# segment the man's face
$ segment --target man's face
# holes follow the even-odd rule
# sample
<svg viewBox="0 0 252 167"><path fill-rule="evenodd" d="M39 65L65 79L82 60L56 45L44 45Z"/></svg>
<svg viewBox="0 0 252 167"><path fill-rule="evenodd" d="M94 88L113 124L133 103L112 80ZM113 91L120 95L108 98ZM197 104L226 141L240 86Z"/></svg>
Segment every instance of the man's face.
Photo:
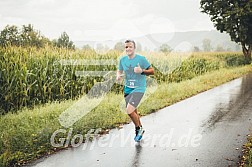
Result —
<svg viewBox="0 0 252 167"><path fill-rule="evenodd" d="M134 45L132 42L127 42L129 43L125 43L125 48L126 54L130 56L134 54L135 50Z"/></svg>

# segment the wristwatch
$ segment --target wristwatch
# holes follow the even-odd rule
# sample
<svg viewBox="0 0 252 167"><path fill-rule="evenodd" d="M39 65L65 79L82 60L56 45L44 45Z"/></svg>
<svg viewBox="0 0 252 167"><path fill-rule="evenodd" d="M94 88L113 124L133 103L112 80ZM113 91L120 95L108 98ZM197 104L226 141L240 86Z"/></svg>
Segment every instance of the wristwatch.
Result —
<svg viewBox="0 0 252 167"><path fill-rule="evenodd" d="M144 75L144 69L142 69L142 71L141 75Z"/></svg>

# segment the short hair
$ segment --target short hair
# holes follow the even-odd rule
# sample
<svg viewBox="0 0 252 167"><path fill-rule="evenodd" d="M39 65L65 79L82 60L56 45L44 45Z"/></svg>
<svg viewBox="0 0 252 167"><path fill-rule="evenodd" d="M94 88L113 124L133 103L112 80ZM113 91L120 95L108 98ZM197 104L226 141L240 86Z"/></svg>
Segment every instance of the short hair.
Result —
<svg viewBox="0 0 252 167"><path fill-rule="evenodd" d="M126 43L132 42L134 46L135 49L136 47L136 45L134 40L127 39L125 42Z"/></svg>

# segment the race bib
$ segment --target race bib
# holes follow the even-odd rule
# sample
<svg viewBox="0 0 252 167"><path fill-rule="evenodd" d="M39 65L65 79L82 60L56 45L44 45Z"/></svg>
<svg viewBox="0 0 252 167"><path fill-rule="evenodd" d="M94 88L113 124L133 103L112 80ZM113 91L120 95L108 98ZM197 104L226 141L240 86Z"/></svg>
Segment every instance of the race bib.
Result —
<svg viewBox="0 0 252 167"><path fill-rule="evenodd" d="M125 86L132 88L135 88L136 87L135 82L136 84L136 80L134 80L130 79L130 81L129 79L127 83L129 83Z"/></svg>

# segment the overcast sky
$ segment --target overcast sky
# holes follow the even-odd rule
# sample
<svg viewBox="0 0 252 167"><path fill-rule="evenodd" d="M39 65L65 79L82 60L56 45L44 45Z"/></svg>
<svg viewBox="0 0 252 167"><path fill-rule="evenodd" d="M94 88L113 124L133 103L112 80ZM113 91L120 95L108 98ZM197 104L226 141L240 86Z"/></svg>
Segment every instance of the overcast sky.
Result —
<svg viewBox="0 0 252 167"><path fill-rule="evenodd" d="M71 0L0 0L0 30L2 30L7 24L20 26L26 24L31 24L44 35L51 39L58 38L63 31L66 31L73 41L100 40L105 40L109 39L113 40L123 38L130 38L152 33L158 33L184 31L209 30L213 30L214 28L212 23L207 15L200 12L199 5L200 0Z"/></svg>

